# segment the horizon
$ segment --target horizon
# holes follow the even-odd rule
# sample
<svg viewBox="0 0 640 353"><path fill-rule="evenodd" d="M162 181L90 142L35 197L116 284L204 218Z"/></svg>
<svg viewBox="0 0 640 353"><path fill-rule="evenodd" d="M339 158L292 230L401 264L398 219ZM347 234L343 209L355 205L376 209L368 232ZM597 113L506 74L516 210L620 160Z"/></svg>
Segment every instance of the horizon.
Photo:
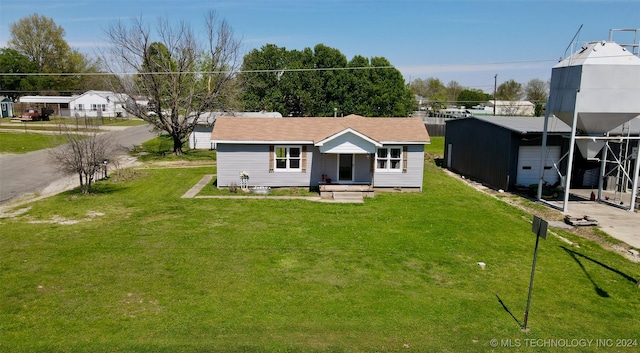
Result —
<svg viewBox="0 0 640 353"><path fill-rule="evenodd" d="M60 0L56 1L30 0L14 3L0 0L0 47L7 47L11 24L34 13L48 17L65 30L65 39L69 46L93 57L98 47L106 45L104 30L118 19L126 23L133 17L140 17L153 29L157 18L164 17L189 23L197 34L204 23L204 12L214 10L221 20L226 20L243 43L243 55L270 43L288 50L311 48L320 43L339 50L349 61L358 54L367 58L384 57L401 72L407 84L416 79L438 78L444 85L454 80L464 87L492 92L496 75L498 84L512 79L524 85L532 79L549 80L552 68L559 60L572 54L575 48L589 42L607 40L611 29L640 28L638 17L630 15L640 13L640 0L524 0L516 1L494 0L461 0L453 1L431 0L357 0L353 1L325 0L294 1L290 0L255 0L223 1L211 6L208 1L196 0L177 5L170 0L144 0L132 2L117 0L109 2ZM613 40L621 44L639 40L624 32L614 33Z"/></svg>

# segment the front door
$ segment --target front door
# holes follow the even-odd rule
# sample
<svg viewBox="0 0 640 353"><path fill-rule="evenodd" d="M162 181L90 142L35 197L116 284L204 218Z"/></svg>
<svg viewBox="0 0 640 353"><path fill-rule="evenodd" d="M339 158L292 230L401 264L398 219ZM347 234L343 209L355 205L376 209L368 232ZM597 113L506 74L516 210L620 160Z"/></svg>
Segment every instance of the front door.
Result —
<svg viewBox="0 0 640 353"><path fill-rule="evenodd" d="M349 182L353 181L353 154L339 154L339 160L338 171L339 169L338 177L339 181L345 182Z"/></svg>

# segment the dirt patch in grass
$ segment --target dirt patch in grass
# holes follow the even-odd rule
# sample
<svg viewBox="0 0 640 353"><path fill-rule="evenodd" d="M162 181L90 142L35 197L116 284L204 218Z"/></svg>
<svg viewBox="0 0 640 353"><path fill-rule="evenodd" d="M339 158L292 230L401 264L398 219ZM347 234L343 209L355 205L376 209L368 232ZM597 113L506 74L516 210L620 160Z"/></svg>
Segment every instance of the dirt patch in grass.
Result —
<svg viewBox="0 0 640 353"><path fill-rule="evenodd" d="M105 215L104 213L96 211L87 211L86 218L80 219L71 219L67 218L57 215L52 216L50 219L44 220L29 220L26 222L33 224L50 224L69 225L78 224L78 223L91 221L94 219Z"/></svg>

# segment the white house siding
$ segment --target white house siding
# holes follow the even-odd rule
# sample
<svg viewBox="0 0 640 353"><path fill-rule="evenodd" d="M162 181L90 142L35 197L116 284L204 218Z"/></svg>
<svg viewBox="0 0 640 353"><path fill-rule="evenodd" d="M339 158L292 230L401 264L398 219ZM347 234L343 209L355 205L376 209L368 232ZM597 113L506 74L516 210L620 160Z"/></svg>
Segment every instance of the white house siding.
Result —
<svg viewBox="0 0 640 353"><path fill-rule="evenodd" d="M279 171L269 172L269 164L270 156L269 145L249 145L217 144L217 180L218 187L227 187L233 183L240 185L240 173L246 171L249 175L249 186L256 186L285 187L307 187L311 185L313 164L317 160L318 155L312 146L307 146L307 165L306 172L299 172ZM315 180L319 180L320 176L316 171Z"/></svg>
<svg viewBox="0 0 640 353"><path fill-rule="evenodd" d="M347 133L333 139L325 144L321 149L327 153L348 154L354 153L358 154L367 153L375 153L375 146L369 141L367 141L360 137L351 133Z"/></svg>
<svg viewBox="0 0 640 353"><path fill-rule="evenodd" d="M189 137L189 148L194 149L206 149L210 150L215 148L211 139L212 127L203 125L196 125L193 131Z"/></svg>
<svg viewBox="0 0 640 353"><path fill-rule="evenodd" d="M322 179L322 174L336 182L338 178L338 154L329 153L321 154L318 148L307 144L306 172L269 172L269 145L240 145L221 143L217 144L217 187L227 187L233 183L240 185L240 174L244 171L249 174L249 186L292 187L316 187ZM373 176L374 187L387 188L400 187L421 189L423 177L424 145L408 145L407 172L375 172ZM354 176L353 183L371 183L371 156L367 154L354 154Z"/></svg>
<svg viewBox="0 0 640 353"><path fill-rule="evenodd" d="M376 170L374 176L374 187L383 188L405 187L408 188L418 188L422 189L424 161L424 145L408 145L407 154L407 172L403 173L400 171L389 172L391 171L380 171Z"/></svg>
<svg viewBox="0 0 640 353"><path fill-rule="evenodd" d="M355 168L354 175L354 183L370 183L372 175L371 174L371 160L370 154L356 154L354 160L354 164Z"/></svg>
<svg viewBox="0 0 640 353"><path fill-rule="evenodd" d="M117 94L111 92L101 95L89 91L77 97L73 97L69 103L70 115L73 117L115 117L120 116L125 117L127 116L123 106L126 102L120 102ZM98 110L92 110L92 105L98 105ZM105 105L104 112L101 108L102 105ZM109 100L105 98L109 96ZM83 109L79 109L81 105Z"/></svg>

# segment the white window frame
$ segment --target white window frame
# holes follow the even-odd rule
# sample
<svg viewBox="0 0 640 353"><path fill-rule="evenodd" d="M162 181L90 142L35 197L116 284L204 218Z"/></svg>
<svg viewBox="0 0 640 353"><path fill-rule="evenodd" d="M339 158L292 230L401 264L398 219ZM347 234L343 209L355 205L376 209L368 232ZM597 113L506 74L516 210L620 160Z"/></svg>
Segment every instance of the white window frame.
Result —
<svg viewBox="0 0 640 353"><path fill-rule="evenodd" d="M273 154L274 162L274 172L301 172L303 159L302 158L303 151L302 150L302 146L296 145L292 146L282 145L275 145ZM284 158L278 156L278 149L286 149L286 154ZM298 157L291 157L291 149L296 149L297 148L299 153ZM291 168L291 160L298 160L298 168ZM285 168L279 168L278 166L278 160L285 160Z"/></svg>
<svg viewBox="0 0 640 353"><path fill-rule="evenodd" d="M375 164L375 170L379 172L381 171L384 172L402 173L403 169L403 146L387 146L385 147L380 147L376 149ZM398 157L392 157L391 150L399 150L399 154ZM381 150L386 150L386 156L381 156L380 153ZM392 161L397 162L397 168L392 168ZM380 167L379 162L385 161L385 167Z"/></svg>
<svg viewBox="0 0 640 353"><path fill-rule="evenodd" d="M106 104L91 104L91 111L106 111Z"/></svg>

